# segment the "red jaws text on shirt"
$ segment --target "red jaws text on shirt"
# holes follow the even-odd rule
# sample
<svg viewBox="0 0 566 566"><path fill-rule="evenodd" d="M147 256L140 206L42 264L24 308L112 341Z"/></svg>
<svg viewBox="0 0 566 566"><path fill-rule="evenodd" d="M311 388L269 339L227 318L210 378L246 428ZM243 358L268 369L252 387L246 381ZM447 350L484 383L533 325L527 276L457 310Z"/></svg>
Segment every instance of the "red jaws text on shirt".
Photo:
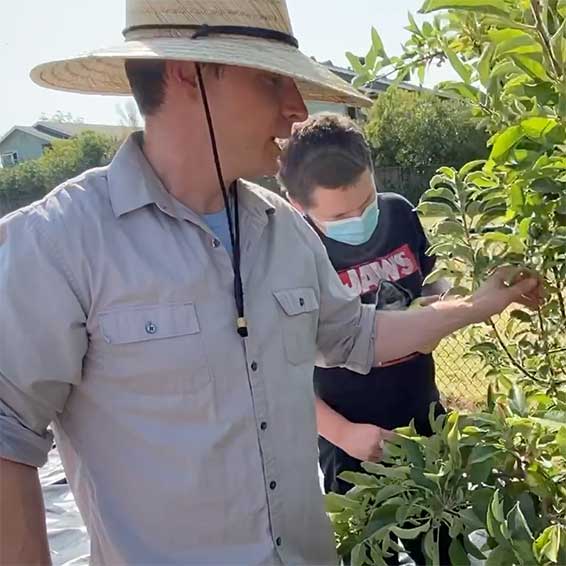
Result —
<svg viewBox="0 0 566 566"><path fill-rule="evenodd" d="M338 272L342 283L352 289L357 294L361 296L378 290L380 281L385 280L395 282L421 271L420 267L413 252L408 244L404 245L384 257ZM411 354L405 357L380 364L379 368L397 365L415 358L420 354Z"/></svg>
<svg viewBox="0 0 566 566"><path fill-rule="evenodd" d="M394 282L409 276L420 271L419 265L414 254L408 244L404 245L384 257L344 270L338 273L343 284L353 290L360 296L373 291L377 291L380 281L385 280Z"/></svg>

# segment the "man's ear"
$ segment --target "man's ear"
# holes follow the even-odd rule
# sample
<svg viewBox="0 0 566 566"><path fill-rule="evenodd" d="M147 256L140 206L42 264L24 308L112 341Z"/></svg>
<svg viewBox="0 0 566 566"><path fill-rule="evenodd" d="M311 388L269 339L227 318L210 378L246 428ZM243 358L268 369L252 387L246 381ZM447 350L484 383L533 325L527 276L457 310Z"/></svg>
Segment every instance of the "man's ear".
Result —
<svg viewBox="0 0 566 566"><path fill-rule="evenodd" d="M199 97L199 87L197 73L196 64L192 62L166 61L166 78L170 85L176 89L181 88L189 97L196 99Z"/></svg>

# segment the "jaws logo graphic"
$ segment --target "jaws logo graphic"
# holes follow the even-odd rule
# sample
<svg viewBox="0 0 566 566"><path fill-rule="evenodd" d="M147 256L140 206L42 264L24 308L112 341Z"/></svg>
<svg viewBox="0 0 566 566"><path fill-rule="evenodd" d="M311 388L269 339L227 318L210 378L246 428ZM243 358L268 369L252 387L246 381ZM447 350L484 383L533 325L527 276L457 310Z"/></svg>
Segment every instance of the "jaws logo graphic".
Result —
<svg viewBox="0 0 566 566"><path fill-rule="evenodd" d="M398 281L420 271L420 268L415 255L407 243L388 255L370 262L353 267L339 272L340 279L344 285L352 289L356 294L361 296L378 290L380 282L384 280L392 282Z"/></svg>
<svg viewBox="0 0 566 566"><path fill-rule="evenodd" d="M338 272L342 283L350 288L358 295L363 296L372 293L377 293L376 303L377 309L390 310L401 310L408 307L412 299L412 294L395 282L421 271L414 254L407 243L388 255L370 262ZM419 354L415 353L402 358L383 363L378 367L387 367L406 362L419 356Z"/></svg>

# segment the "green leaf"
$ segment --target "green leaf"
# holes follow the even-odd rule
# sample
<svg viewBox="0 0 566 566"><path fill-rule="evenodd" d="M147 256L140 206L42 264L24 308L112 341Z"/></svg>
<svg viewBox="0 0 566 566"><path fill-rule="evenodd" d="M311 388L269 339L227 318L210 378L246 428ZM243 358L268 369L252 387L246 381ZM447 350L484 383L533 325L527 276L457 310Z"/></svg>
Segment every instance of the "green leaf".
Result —
<svg viewBox="0 0 566 566"><path fill-rule="evenodd" d="M442 203L438 202L422 202L417 206L417 211L425 216L430 217L444 218L445 217L454 218L454 212L452 208L447 204Z"/></svg>
<svg viewBox="0 0 566 566"><path fill-rule="evenodd" d="M510 12L509 8L503 0L426 0L419 12L424 14L440 10L452 9L459 10L467 10L493 14L500 14L505 15Z"/></svg>
<svg viewBox="0 0 566 566"><path fill-rule="evenodd" d="M421 34L419 27L417 24L415 19L411 12L408 12L409 25L406 29L412 33L419 35Z"/></svg>
<svg viewBox="0 0 566 566"><path fill-rule="evenodd" d="M471 173L477 169L485 165L486 160L474 160L465 164L459 171L458 174L460 178L464 178Z"/></svg>
<svg viewBox="0 0 566 566"><path fill-rule="evenodd" d="M409 467L405 466L397 466L393 467L375 463L371 462L363 462L361 465L363 469L370 473L380 476L384 476L388 478L394 479L398 479L403 480L408 478L409 472Z"/></svg>
<svg viewBox="0 0 566 566"><path fill-rule="evenodd" d="M426 201L432 199L443 199L448 201L454 203L456 198L455 193L447 187L437 187L429 189L422 195L421 200Z"/></svg>
<svg viewBox="0 0 566 566"><path fill-rule="evenodd" d="M516 558L511 547L508 543L505 542L494 548L489 554L486 561L484 566L508 566L516 564Z"/></svg>
<svg viewBox="0 0 566 566"><path fill-rule="evenodd" d="M382 503L392 503L397 495L401 494L406 493L406 488L402 485L392 484L394 485L387 485L379 489L375 495L374 505L378 505Z"/></svg>
<svg viewBox="0 0 566 566"><path fill-rule="evenodd" d="M559 124L555 119L546 117L531 117L521 122L521 127L526 136L536 141L540 140L554 129Z"/></svg>
<svg viewBox="0 0 566 566"><path fill-rule="evenodd" d="M524 199L523 190L520 184L517 183L513 185L512 184L509 194L510 205L512 209L516 211L520 211L524 204Z"/></svg>
<svg viewBox="0 0 566 566"><path fill-rule="evenodd" d="M444 48L445 53L452 66L462 79L465 84L469 84L471 79L472 70L471 70L470 66L462 62L458 56L447 44Z"/></svg>
<svg viewBox="0 0 566 566"><path fill-rule="evenodd" d="M465 549L470 557L471 556L477 560L482 560L482 561L486 560L486 556L481 551L469 538L469 537L464 535L463 540ZM484 528L484 524L482 522L482 526L477 528Z"/></svg>
<svg viewBox="0 0 566 566"><path fill-rule="evenodd" d="M440 488L439 484L434 481L428 477L419 469L413 468L410 473L410 478L414 481L416 485L429 491L433 493L438 493Z"/></svg>
<svg viewBox="0 0 566 566"><path fill-rule="evenodd" d="M351 554L350 559L352 566L363 566L367 565L367 557L366 546L363 542L354 547Z"/></svg>
<svg viewBox="0 0 566 566"><path fill-rule="evenodd" d="M465 509L457 513L467 527L472 531L485 528L485 522L479 519L479 518L472 508L468 508L470 509Z"/></svg>
<svg viewBox="0 0 566 566"><path fill-rule="evenodd" d="M385 55L383 42L376 28L372 27L371 31L372 41L373 46L376 51L377 54L381 55Z"/></svg>
<svg viewBox="0 0 566 566"><path fill-rule="evenodd" d="M531 420L537 423L550 430L555 431L559 431L565 427L566 427L566 423L563 418L554 418L547 416L546 418L532 417L531 416Z"/></svg>
<svg viewBox="0 0 566 566"><path fill-rule="evenodd" d="M402 447L410 463L414 466L420 468L424 468L425 462L424 457L421 451L420 446L417 442L409 438L399 435L398 440Z"/></svg>
<svg viewBox="0 0 566 566"><path fill-rule="evenodd" d="M493 41L497 44L496 53L496 57L500 57L511 54L517 55L538 54L542 53L542 47L531 35L518 30L504 29L506 30L497 31L491 34Z"/></svg>
<svg viewBox="0 0 566 566"><path fill-rule="evenodd" d="M373 512L362 534L364 539L372 536L385 527L396 524L396 512L400 505L383 505Z"/></svg>
<svg viewBox="0 0 566 566"><path fill-rule="evenodd" d="M430 527L430 521L428 521L419 527L410 528L394 527L390 530L400 538L407 540L413 540L419 537L423 533L429 531Z"/></svg>
<svg viewBox="0 0 566 566"><path fill-rule="evenodd" d="M493 494L493 498L489 507L487 515L487 530L490 535L501 544L505 544L506 538L504 535L504 525L505 521L504 512L503 501L500 500L498 490Z"/></svg>
<svg viewBox="0 0 566 566"><path fill-rule="evenodd" d="M364 86L371 81L371 76L363 70L362 74L357 75L357 76L353 79L352 84L355 88L360 88Z"/></svg>
<svg viewBox="0 0 566 566"><path fill-rule="evenodd" d="M543 179L538 179L531 184L531 188L535 191L542 194L560 194L562 191L562 186L559 184L548 178L541 178Z"/></svg>
<svg viewBox="0 0 566 566"><path fill-rule="evenodd" d="M472 465L474 464L481 463L487 460L491 460L494 456L500 453L500 449L493 446L485 445L476 445L472 450L468 460L468 465Z"/></svg>
<svg viewBox="0 0 566 566"><path fill-rule="evenodd" d="M417 67L419 83L421 86L424 83L426 74L426 65L422 64Z"/></svg>
<svg viewBox="0 0 566 566"><path fill-rule="evenodd" d="M527 55L520 55L512 54L511 57L516 65L519 67L530 76L535 79L543 81L548 81L550 80L543 64L538 60Z"/></svg>
<svg viewBox="0 0 566 566"><path fill-rule="evenodd" d="M519 234L522 238L526 240L527 239L529 235L529 231L531 226L532 220L531 218L525 218L520 222L519 227Z"/></svg>
<svg viewBox="0 0 566 566"><path fill-rule="evenodd" d="M459 414L455 412L450 415L448 419L448 423L450 427L447 436L447 442L450 452L452 458L455 466L458 467L461 465L461 458L459 442L461 437L459 429Z"/></svg>
<svg viewBox="0 0 566 566"><path fill-rule="evenodd" d="M547 558L552 563L558 563L558 558L561 542L562 535L560 525L552 525L544 530L542 534L538 537L534 543L533 548L535 554L541 562L543 558Z"/></svg>
<svg viewBox="0 0 566 566"><path fill-rule="evenodd" d="M403 82L408 78L410 78L410 70L407 66L406 68L400 68L394 80L391 84L389 88L394 90L395 89Z"/></svg>
<svg viewBox="0 0 566 566"><path fill-rule="evenodd" d="M556 442L558 446L560 452L565 459L566 457L566 427L560 429L556 437Z"/></svg>
<svg viewBox="0 0 566 566"><path fill-rule="evenodd" d="M495 140L490 158L496 162L500 162L505 159L511 149L517 145L522 140L525 135L521 126L511 126L498 135Z"/></svg>
<svg viewBox="0 0 566 566"><path fill-rule="evenodd" d="M532 321L532 317L528 312L521 310L516 309L510 312L510 317L525 323L531 323Z"/></svg>
<svg viewBox="0 0 566 566"><path fill-rule="evenodd" d="M347 471L342 473L338 476L346 482L354 485L359 486L377 487L379 483L376 477L371 475Z"/></svg>
<svg viewBox="0 0 566 566"><path fill-rule="evenodd" d="M453 220L445 220L438 224L436 228L436 233L440 235L450 235L460 237L464 237L466 233L464 227L460 222Z"/></svg>
<svg viewBox="0 0 566 566"><path fill-rule="evenodd" d="M477 68L479 79L481 84L486 88L488 87L490 81L491 67L493 56L495 51L496 43L490 42L485 48L479 61L478 60Z"/></svg>
<svg viewBox="0 0 566 566"><path fill-rule="evenodd" d="M377 61L378 54L373 44L365 58L365 68L369 70L369 72L370 72L374 71Z"/></svg>
<svg viewBox="0 0 566 566"><path fill-rule="evenodd" d="M429 285L451 275L450 271L444 268L437 268L432 273L427 276L423 282L423 285Z"/></svg>
<svg viewBox="0 0 566 566"><path fill-rule="evenodd" d="M470 347L470 352L475 353L498 353L499 351L496 345L491 342L482 342L474 345Z"/></svg>
<svg viewBox="0 0 566 566"><path fill-rule="evenodd" d="M480 98L480 90L474 86L464 83L460 82L448 81L444 81L437 86L438 91L450 92L454 92L465 98L477 103ZM471 75L471 69L470 72Z"/></svg>
<svg viewBox="0 0 566 566"><path fill-rule="evenodd" d="M481 520L485 522L487 517L488 511L490 506L494 491L492 488L487 487L483 487L473 491L470 496L470 499L473 506L474 511Z"/></svg>
<svg viewBox="0 0 566 566"><path fill-rule="evenodd" d="M450 544L449 550L449 554L450 560L452 565L457 566L470 566L470 561L467 552L457 538L454 538Z"/></svg>
<svg viewBox="0 0 566 566"><path fill-rule="evenodd" d="M425 554L431 561L433 566L440 566L439 557L439 541L438 533L437 529L433 529L428 531L424 538L423 543L423 549Z"/></svg>
<svg viewBox="0 0 566 566"><path fill-rule="evenodd" d="M354 54L350 52L346 52L346 57L348 60L352 69L358 74L360 75L365 73L364 65L362 63L359 57Z"/></svg>
<svg viewBox="0 0 566 566"><path fill-rule="evenodd" d="M526 248L525 245L521 239L518 235L511 235L511 236L508 243L510 248L512 252L519 254L523 254L524 253Z"/></svg>
<svg viewBox="0 0 566 566"><path fill-rule="evenodd" d="M338 513L343 511L346 509L358 510L360 507L360 503L349 498L343 495L338 494L334 493L330 493L325 496L325 500L326 510L329 513Z"/></svg>
<svg viewBox="0 0 566 566"><path fill-rule="evenodd" d="M529 547L534 540L532 532L522 511L519 503L516 503L507 515L507 523L508 523L511 536L516 540L529 541Z"/></svg>
<svg viewBox="0 0 566 566"><path fill-rule="evenodd" d="M527 399L524 392L521 387L515 384L512 389L510 402L510 406L513 411L521 416L527 416L528 412L528 404Z"/></svg>

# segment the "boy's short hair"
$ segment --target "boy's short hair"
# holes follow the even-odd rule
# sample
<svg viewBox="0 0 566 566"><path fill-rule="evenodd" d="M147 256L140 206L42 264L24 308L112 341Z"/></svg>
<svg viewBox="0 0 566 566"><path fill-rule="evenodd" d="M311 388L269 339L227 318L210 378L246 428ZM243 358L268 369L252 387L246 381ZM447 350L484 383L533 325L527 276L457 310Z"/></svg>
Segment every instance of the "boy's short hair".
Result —
<svg viewBox="0 0 566 566"><path fill-rule="evenodd" d="M371 151L362 131L355 122L344 116L332 113L322 113L310 117L304 123L297 125L282 152L280 159L279 181L289 196L303 206L312 205L312 195L316 186L332 189L353 185L367 169L373 170Z"/></svg>

